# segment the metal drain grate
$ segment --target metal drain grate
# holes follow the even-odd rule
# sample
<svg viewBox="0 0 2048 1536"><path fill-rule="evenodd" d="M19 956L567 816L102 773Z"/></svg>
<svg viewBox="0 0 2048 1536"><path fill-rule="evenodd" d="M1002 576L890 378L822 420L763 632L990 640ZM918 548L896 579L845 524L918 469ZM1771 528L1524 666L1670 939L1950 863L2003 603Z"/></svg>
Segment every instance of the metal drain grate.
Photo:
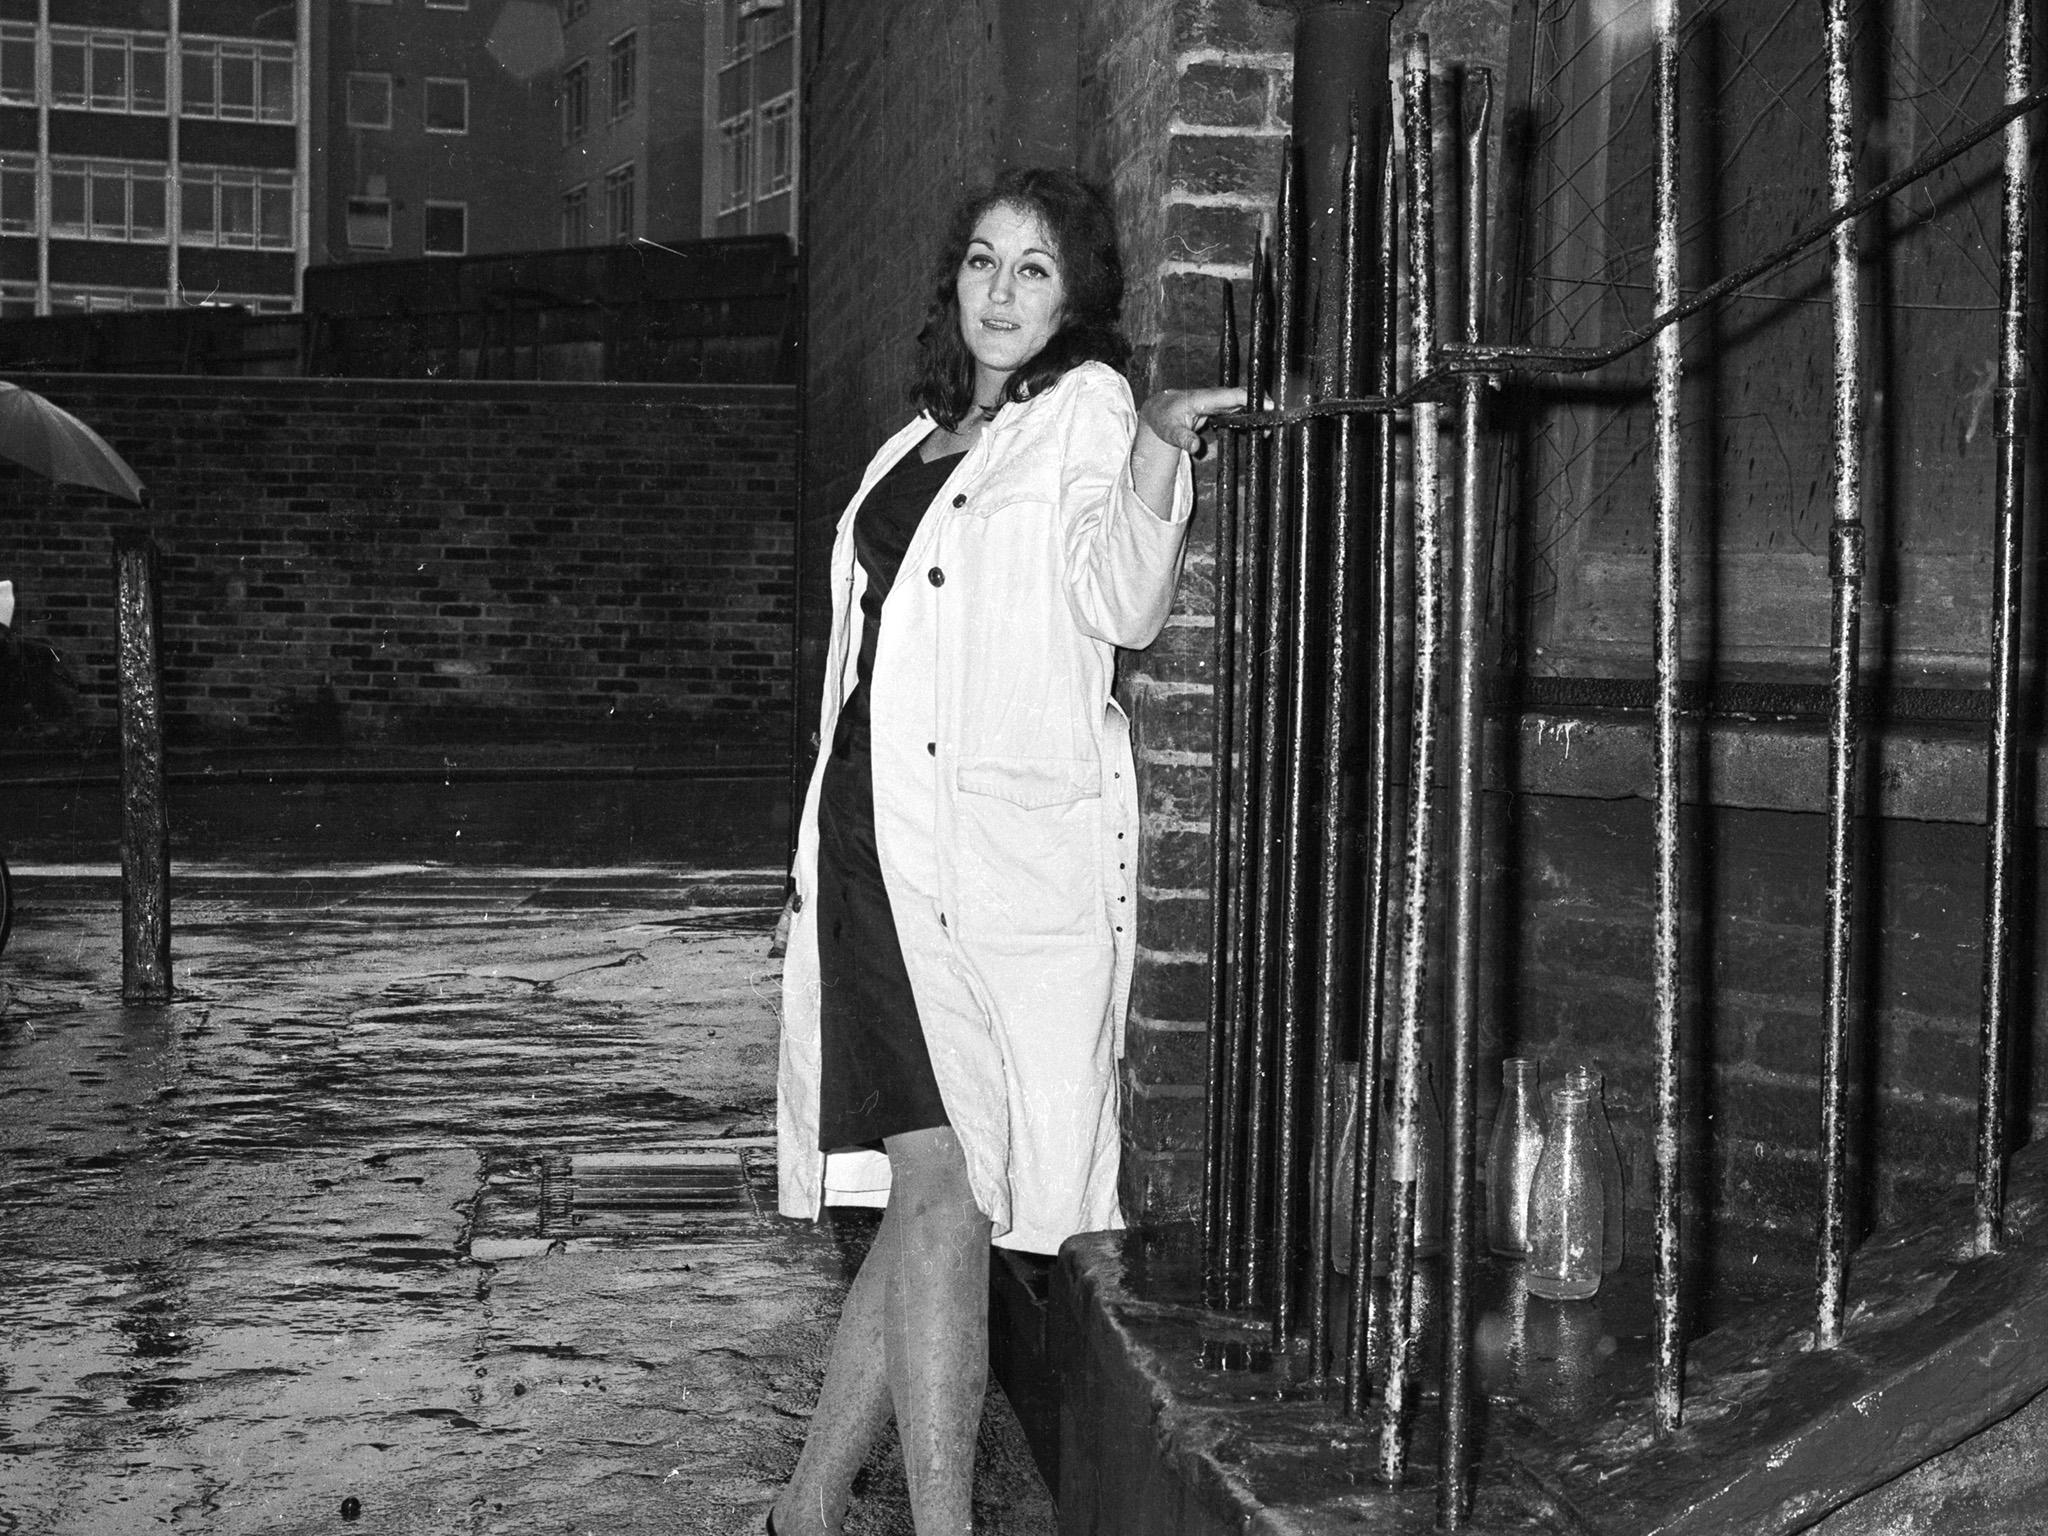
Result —
<svg viewBox="0 0 2048 1536"><path fill-rule="evenodd" d="M708 1220L760 1214L744 1150L726 1146L636 1153L545 1154L542 1159L539 1199L540 1235L548 1238L588 1235L598 1232L695 1225Z"/></svg>

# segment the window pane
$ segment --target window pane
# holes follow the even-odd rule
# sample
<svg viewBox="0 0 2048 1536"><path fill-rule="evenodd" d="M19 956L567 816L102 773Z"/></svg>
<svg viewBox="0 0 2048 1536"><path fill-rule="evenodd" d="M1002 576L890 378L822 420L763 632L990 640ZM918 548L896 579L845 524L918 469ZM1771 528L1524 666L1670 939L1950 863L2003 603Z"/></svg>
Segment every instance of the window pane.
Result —
<svg viewBox="0 0 2048 1536"><path fill-rule="evenodd" d="M256 223L255 214L255 187L246 184L222 184L219 193L219 225L222 244L249 245L254 244Z"/></svg>
<svg viewBox="0 0 2048 1536"><path fill-rule="evenodd" d="M293 193L291 187L266 185L260 189L259 201L261 222L260 243L266 248L290 248L292 244L293 206Z"/></svg>
<svg viewBox="0 0 2048 1536"><path fill-rule="evenodd" d="M260 73L261 95L261 116L265 121L288 122L295 120L293 66L288 60L266 59L261 62Z"/></svg>
<svg viewBox="0 0 2048 1536"><path fill-rule="evenodd" d="M54 101L60 104L83 105L86 100L86 48L82 39L52 40L51 49L52 87Z"/></svg>
<svg viewBox="0 0 2048 1536"><path fill-rule="evenodd" d="M125 40L94 39L91 49L91 101L94 106L125 110L127 103L127 52Z"/></svg>
<svg viewBox="0 0 2048 1536"><path fill-rule="evenodd" d="M146 45L138 43L131 60L133 109L139 112L163 112L166 102L166 82L165 55L162 44Z"/></svg>
<svg viewBox="0 0 2048 1536"><path fill-rule="evenodd" d="M426 126L430 131L467 132L467 87L464 81L429 79L426 83Z"/></svg>
<svg viewBox="0 0 2048 1536"><path fill-rule="evenodd" d="M351 247L361 249L389 249L391 244L391 219L390 204L387 199L349 199L347 206L347 242Z"/></svg>
<svg viewBox="0 0 2048 1536"><path fill-rule="evenodd" d="M466 251L466 207L459 205L430 205L425 210L424 235L424 248L428 253L460 255Z"/></svg>
<svg viewBox="0 0 2048 1536"><path fill-rule="evenodd" d="M10 167L0 168L0 228L11 233L33 233L35 228L35 171L31 168Z"/></svg>
<svg viewBox="0 0 2048 1536"><path fill-rule="evenodd" d="M210 50L188 47L182 54L182 111L197 116L214 116L217 109L216 102L214 56Z"/></svg>
<svg viewBox="0 0 2048 1536"><path fill-rule="evenodd" d="M256 113L255 61L250 57L224 56L220 60L219 113L222 118L252 118Z"/></svg>
<svg viewBox="0 0 2048 1536"><path fill-rule="evenodd" d="M86 178L81 170L70 169L58 170L53 168L51 175L52 233L83 234L85 229Z"/></svg>
<svg viewBox="0 0 2048 1536"><path fill-rule="evenodd" d="M35 45L32 37L18 37L11 34L0 38L0 97L17 102L33 103L35 86Z"/></svg>
<svg viewBox="0 0 2048 1536"><path fill-rule="evenodd" d="M131 212L134 237L138 239L162 240L167 232L165 184L160 172L147 175L138 173L131 185Z"/></svg>
<svg viewBox="0 0 2048 1536"><path fill-rule="evenodd" d="M119 171L96 170L90 175L91 219L95 235L113 238L126 238L126 176Z"/></svg>
<svg viewBox="0 0 2048 1536"><path fill-rule="evenodd" d="M181 225L184 238L203 244L214 244L216 225L216 204L214 183L210 180L193 178L183 181L181 192Z"/></svg>

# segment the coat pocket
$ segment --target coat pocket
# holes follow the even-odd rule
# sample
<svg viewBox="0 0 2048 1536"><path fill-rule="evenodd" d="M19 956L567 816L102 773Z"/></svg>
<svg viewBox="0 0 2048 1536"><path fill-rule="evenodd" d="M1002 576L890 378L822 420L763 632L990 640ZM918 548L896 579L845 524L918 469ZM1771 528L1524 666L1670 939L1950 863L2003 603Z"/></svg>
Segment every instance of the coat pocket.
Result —
<svg viewBox="0 0 2048 1536"><path fill-rule="evenodd" d="M956 764L955 883L964 935L1103 939L1106 910L1100 876L1101 770L1092 759L1005 757L967 757Z"/></svg>

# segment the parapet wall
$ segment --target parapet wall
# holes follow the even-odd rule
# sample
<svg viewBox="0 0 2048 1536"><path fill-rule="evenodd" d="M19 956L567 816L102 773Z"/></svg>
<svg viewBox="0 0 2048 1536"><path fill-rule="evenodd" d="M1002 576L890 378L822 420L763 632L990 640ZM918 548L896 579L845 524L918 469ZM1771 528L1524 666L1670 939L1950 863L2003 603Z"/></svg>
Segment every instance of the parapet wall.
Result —
<svg viewBox="0 0 2048 1536"><path fill-rule="evenodd" d="M111 531L125 522L146 525L161 544L165 709L174 740L286 737L407 742L489 737L696 734L786 742L791 654L797 405L790 387L49 376L20 379L92 423L134 466L150 493L146 509L0 467L0 575L17 583L20 633L56 644L82 688L79 724L87 733L112 728L115 698Z"/></svg>

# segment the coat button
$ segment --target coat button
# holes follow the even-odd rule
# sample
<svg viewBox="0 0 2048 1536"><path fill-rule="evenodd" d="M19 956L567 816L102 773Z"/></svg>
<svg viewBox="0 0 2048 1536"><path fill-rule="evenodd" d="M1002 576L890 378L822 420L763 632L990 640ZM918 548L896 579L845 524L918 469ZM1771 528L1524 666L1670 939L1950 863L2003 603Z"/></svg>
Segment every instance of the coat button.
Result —
<svg viewBox="0 0 2048 1536"><path fill-rule="evenodd" d="M803 909L804 901L801 893L796 893L792 898L791 905L793 913L800 913Z"/></svg>
<svg viewBox="0 0 2048 1536"><path fill-rule="evenodd" d="M936 746L935 742L927 742L927 749L928 755L936 756Z"/></svg>
<svg viewBox="0 0 2048 1536"><path fill-rule="evenodd" d="M944 586L945 578L943 571L935 566L929 570L928 577L929 583L935 587Z"/></svg>
<svg viewBox="0 0 2048 1536"><path fill-rule="evenodd" d="M965 507L967 500L967 496L963 493L959 493L953 498L952 505L955 509Z"/></svg>

